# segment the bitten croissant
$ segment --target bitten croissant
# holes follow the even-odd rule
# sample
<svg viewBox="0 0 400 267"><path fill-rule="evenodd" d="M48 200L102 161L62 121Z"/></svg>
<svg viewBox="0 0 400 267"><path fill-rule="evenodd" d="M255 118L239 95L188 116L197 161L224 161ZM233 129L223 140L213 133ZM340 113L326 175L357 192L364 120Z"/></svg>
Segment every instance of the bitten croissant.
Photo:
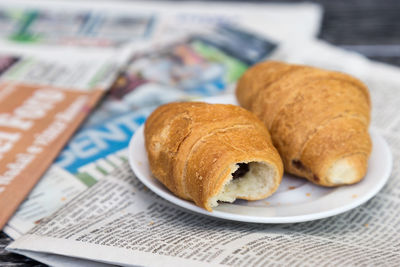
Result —
<svg viewBox="0 0 400 267"><path fill-rule="evenodd" d="M256 114L269 129L273 142L280 154L287 172L303 177L314 183L324 186L335 186L345 184L352 184L361 180L366 174L368 158L371 152L371 141L368 131L370 120L370 96L367 88L361 81L347 74L306 66L296 65L273 61L267 61L258 64L247 70L238 83L236 90L237 99L242 106Z"/></svg>
<svg viewBox="0 0 400 267"><path fill-rule="evenodd" d="M236 199L258 200L271 195L277 188L280 183L283 172L283 164L277 151L273 146L267 129L257 117L248 111L238 106L219 104L210 104L198 102L187 102L185 103L171 103L159 107L150 115L145 124L145 142L151 170L154 176L172 192L179 197L193 201L199 206L209 211L214 207L218 205L218 201L232 202Z"/></svg>

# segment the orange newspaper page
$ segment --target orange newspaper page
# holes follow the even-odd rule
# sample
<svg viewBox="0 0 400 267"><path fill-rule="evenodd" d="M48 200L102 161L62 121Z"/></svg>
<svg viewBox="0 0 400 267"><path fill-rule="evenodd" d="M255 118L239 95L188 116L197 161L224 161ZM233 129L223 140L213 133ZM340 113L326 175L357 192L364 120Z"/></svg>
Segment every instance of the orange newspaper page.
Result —
<svg viewBox="0 0 400 267"><path fill-rule="evenodd" d="M74 55L63 61L52 57L40 57L21 55L5 55L0 53L0 230L44 173L69 139L115 78L117 68L107 60L97 61L87 58Z"/></svg>

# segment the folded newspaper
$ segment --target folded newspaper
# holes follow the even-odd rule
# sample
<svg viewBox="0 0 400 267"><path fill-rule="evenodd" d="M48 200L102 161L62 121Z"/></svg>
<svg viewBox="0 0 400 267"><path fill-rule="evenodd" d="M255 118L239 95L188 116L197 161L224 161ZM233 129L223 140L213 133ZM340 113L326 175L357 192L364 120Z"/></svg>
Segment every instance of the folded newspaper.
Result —
<svg viewBox="0 0 400 267"><path fill-rule="evenodd" d="M124 159L127 157L126 150L121 152L119 165L97 183L73 199L60 209L10 245L8 249L53 265L76 265L100 263L106 264L160 266L225 266L256 266L291 265L358 266L373 265L396 266L400 261L400 219L397 215L400 211L400 169L395 165L389 182L374 198L363 205L346 213L325 219L303 223L274 225L265 225L233 222L213 219L209 217L189 213L163 200L151 192L139 182ZM295 63L302 63L346 72L356 76L368 84L371 94L373 105L372 127L381 133L390 144L395 160L400 160L400 119L396 110L396 104L400 102L399 82L400 69L384 64L372 62L359 55L339 49L319 41L299 41L294 44L282 45L267 57Z"/></svg>
<svg viewBox="0 0 400 267"><path fill-rule="evenodd" d="M84 1L18 0L0 1L0 38L12 43L33 45L68 46L84 48L120 48L138 41L148 40L161 35L175 35L177 31L192 31L194 27L201 27L218 23L240 24L276 40L281 40L297 38L306 38L314 36L318 33L322 14L320 6L312 3L284 4L259 3L255 4L247 3L200 2L132 1L102 1L88 0Z"/></svg>

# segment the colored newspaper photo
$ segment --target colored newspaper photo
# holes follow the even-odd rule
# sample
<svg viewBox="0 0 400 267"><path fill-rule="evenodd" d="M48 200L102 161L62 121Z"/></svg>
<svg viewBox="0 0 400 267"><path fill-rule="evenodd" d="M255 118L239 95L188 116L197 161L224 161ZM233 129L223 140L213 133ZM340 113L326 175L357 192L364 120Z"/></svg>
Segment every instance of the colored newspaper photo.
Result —
<svg viewBox="0 0 400 267"><path fill-rule="evenodd" d="M83 120L108 88L115 77L116 73L115 63L108 57L98 57L97 61L80 54L75 54L61 62L53 59L51 54L46 56L12 53L7 51L2 53L0 60L1 65L0 84L0 228L4 225L43 174Z"/></svg>

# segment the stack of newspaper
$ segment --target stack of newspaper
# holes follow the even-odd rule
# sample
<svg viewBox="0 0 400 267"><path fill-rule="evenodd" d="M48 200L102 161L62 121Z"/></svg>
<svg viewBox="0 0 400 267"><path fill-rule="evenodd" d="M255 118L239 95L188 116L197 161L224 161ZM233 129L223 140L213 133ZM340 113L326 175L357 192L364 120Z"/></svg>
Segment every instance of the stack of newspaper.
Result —
<svg viewBox="0 0 400 267"><path fill-rule="evenodd" d="M155 107L171 101L196 99L208 96L231 94L237 80L249 66L266 58L317 66L350 73L369 85L373 104L372 128L382 134L389 143L395 160L400 159L400 118L396 109L400 99L400 68L370 61L360 55L339 49L313 38L318 32L321 19L321 8L313 4L257 4L123 2L25 1L0 2L0 222L5 232L15 240L7 249L55 266L99 266L103 264L161 266L214 266L318 265L397 265L400 261L400 169L395 165L388 183L372 200L354 210L331 218L296 224L267 225L224 221L190 213L164 201L146 188L135 176L128 164L127 148L131 137ZM78 132L73 133L87 116Z"/></svg>

